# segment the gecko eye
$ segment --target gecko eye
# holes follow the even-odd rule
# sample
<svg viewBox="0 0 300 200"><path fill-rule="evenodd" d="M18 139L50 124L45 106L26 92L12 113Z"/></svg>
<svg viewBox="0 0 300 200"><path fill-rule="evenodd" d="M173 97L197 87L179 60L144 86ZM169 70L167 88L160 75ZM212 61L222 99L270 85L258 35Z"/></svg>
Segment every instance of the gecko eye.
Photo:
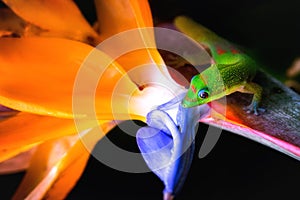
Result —
<svg viewBox="0 0 300 200"><path fill-rule="evenodd" d="M201 99L205 99L208 98L209 94L207 89L203 89L198 92L198 97L203 98Z"/></svg>

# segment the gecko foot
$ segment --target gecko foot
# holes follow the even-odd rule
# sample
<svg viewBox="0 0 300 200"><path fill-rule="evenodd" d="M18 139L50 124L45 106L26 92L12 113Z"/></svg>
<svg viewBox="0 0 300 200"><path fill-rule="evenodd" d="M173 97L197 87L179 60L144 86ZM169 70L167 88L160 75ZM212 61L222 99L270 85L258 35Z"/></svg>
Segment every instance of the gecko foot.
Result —
<svg viewBox="0 0 300 200"><path fill-rule="evenodd" d="M253 102L248 106L247 105L244 109L248 114L253 113L258 116L260 112L261 113L266 111L266 109L258 107L258 103L255 101Z"/></svg>

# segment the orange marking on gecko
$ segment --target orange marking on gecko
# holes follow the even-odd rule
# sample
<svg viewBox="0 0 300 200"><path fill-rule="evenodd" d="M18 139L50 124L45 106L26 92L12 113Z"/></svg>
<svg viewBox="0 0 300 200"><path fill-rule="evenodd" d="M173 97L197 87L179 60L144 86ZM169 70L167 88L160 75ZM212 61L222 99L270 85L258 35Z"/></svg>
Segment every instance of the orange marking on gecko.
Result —
<svg viewBox="0 0 300 200"><path fill-rule="evenodd" d="M192 89L193 93L197 93L195 92L197 91L194 85L191 85L191 91Z"/></svg>

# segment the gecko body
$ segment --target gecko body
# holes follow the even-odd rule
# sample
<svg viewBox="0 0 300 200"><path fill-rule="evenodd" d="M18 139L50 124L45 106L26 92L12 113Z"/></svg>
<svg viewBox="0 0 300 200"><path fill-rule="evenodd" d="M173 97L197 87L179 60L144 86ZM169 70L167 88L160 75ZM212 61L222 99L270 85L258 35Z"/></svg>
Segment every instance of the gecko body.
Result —
<svg viewBox="0 0 300 200"><path fill-rule="evenodd" d="M257 70L257 63L250 57L241 51L228 41L220 37L213 32L204 27L187 17L183 16L180 16L175 19L175 26L182 32L201 44L209 48L213 59L215 63L199 74L195 75L192 79L187 93L181 104L187 108L204 104L218 99L235 92L249 93L254 95L251 103L247 108L248 112L254 112L257 116L258 112L258 105L261 100L262 88L256 83L252 82Z"/></svg>

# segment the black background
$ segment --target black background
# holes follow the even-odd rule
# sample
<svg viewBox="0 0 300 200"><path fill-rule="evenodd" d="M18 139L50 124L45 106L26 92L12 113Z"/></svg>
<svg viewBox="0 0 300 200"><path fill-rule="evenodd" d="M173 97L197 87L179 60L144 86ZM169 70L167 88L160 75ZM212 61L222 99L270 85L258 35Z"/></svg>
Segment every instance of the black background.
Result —
<svg viewBox="0 0 300 200"><path fill-rule="evenodd" d="M197 155L203 138L206 132L207 126L200 124L196 140L197 145L195 157L184 187L177 200L210 199L214 200L221 199L299 199L300 162L267 147L231 133L223 131L220 139L210 154L203 159L199 159ZM284 1L259 0L245 1L232 0L222 1L160 0L150 0L153 16L160 21L171 21L175 15L184 14L192 17L197 21L222 36L251 50L258 60L269 68L274 75L279 77L292 62L295 57L300 56L300 22L299 1L288 0ZM154 199L161 199L162 195L163 185L153 173L135 174L120 172L105 166L91 157L84 173L75 187L66 199ZM0 199L9 199L22 177L23 173L1 176L0 181L1 186L0 193ZM118 145L136 152L135 137L131 137L116 129L108 134L109 138ZM96 18L91 4L85 3L88 1L77 1L86 17L91 21Z"/></svg>

